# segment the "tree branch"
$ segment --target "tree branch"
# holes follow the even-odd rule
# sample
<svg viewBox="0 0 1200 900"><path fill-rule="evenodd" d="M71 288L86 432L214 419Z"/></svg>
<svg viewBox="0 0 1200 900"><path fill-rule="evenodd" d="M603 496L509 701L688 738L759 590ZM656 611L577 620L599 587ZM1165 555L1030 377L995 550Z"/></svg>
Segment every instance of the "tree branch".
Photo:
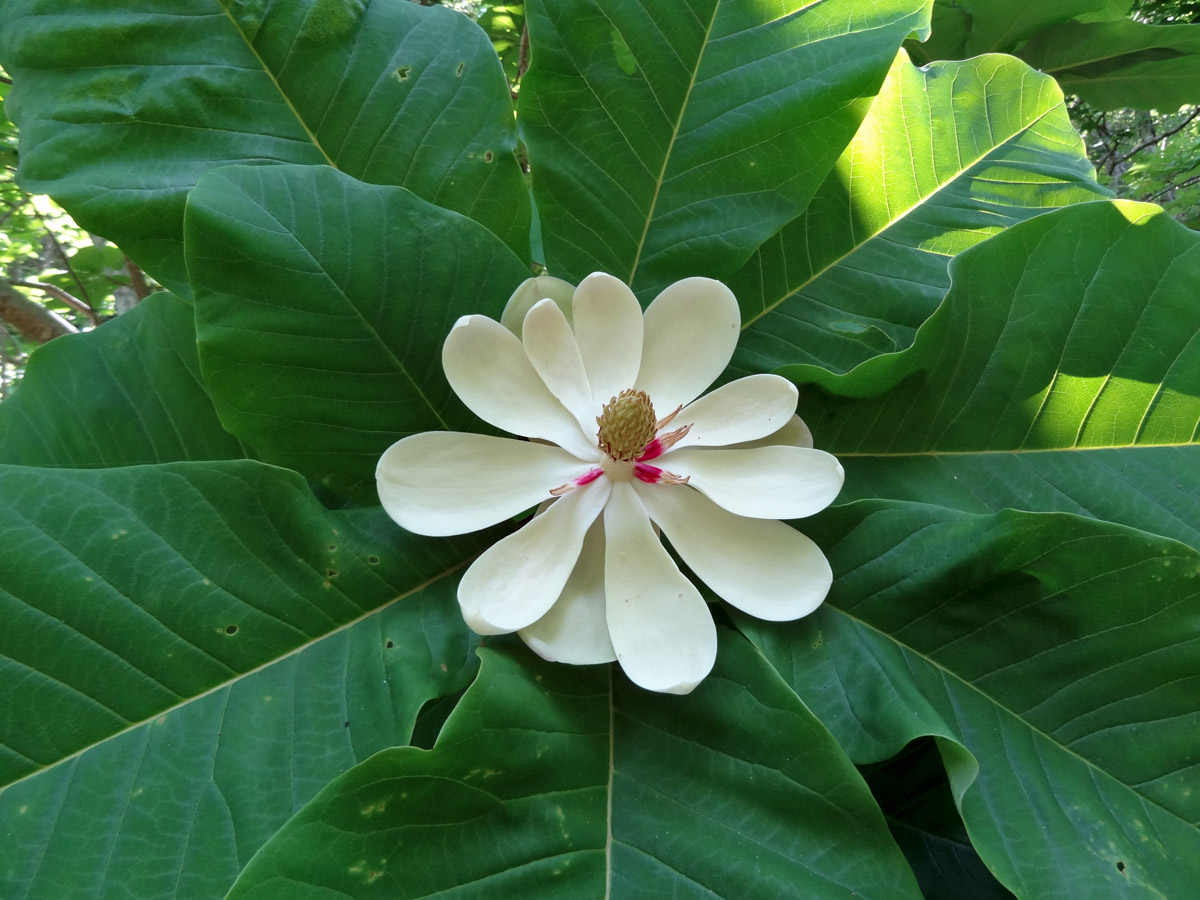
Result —
<svg viewBox="0 0 1200 900"><path fill-rule="evenodd" d="M95 310L86 303L73 296L64 290L54 285L40 282L24 281L11 281L10 285L40 290L50 294L69 306L86 316L93 325L98 324L98 316Z"/></svg>
<svg viewBox="0 0 1200 900"><path fill-rule="evenodd" d="M8 283L0 282L0 319L6 322L25 339L38 343L44 343L66 334L77 333L78 329L56 313L35 302L11 287Z"/></svg>
<svg viewBox="0 0 1200 900"><path fill-rule="evenodd" d="M1178 184L1173 184L1144 198L1144 202L1151 202L1168 193L1186 188L1195 184L1200 183L1200 175L1196 175Z"/></svg>
<svg viewBox="0 0 1200 900"><path fill-rule="evenodd" d="M1159 135L1153 137L1136 146L1127 153L1116 159L1113 165L1118 165L1145 149L1179 132L1200 115L1200 106L1198 106L1177 126Z"/></svg>
<svg viewBox="0 0 1200 900"><path fill-rule="evenodd" d="M125 266L126 272L130 278L131 286L139 302L144 299L152 292L147 282L144 273L128 256L125 256Z"/></svg>

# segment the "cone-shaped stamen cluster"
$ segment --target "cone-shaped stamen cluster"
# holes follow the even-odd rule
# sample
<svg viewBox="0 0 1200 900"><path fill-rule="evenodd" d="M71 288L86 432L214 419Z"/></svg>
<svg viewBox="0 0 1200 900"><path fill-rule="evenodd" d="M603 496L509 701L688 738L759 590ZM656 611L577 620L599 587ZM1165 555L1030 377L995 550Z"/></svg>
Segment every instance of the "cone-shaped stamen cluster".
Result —
<svg viewBox="0 0 1200 900"><path fill-rule="evenodd" d="M646 392L626 388L603 406L601 415L596 418L599 429L597 434L598 446L611 458L618 461L628 461L636 459L657 435L657 420L653 406Z"/></svg>

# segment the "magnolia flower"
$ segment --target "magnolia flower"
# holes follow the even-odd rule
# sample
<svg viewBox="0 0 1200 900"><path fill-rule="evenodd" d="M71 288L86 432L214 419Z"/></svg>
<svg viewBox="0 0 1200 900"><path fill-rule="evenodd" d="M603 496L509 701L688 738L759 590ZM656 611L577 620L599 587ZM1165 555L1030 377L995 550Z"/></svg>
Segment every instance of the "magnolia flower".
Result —
<svg viewBox="0 0 1200 900"><path fill-rule="evenodd" d="M596 272L575 288L554 278L530 279L516 291L499 323L479 314L458 319L443 347L443 367L453 391L480 419L529 441L469 433L433 432L409 436L387 449L377 467L378 492L386 512L405 529L425 535L451 535L482 529L539 505L534 518L478 556L461 579L458 596L465 622L480 635L517 632L545 659L581 664L618 661L632 682L652 690L686 694L708 674L716 658L716 628L705 601L664 548L656 527L696 576L728 603L756 617L779 622L804 616L823 602L832 581L831 569L817 545L781 520L808 516L828 506L839 492L844 474L835 457L811 447L811 436L795 414L797 389L782 377L766 374L743 377L697 399L728 365L740 330L739 306L727 286L707 278L689 278L669 286L643 312L629 287L612 276Z"/></svg>

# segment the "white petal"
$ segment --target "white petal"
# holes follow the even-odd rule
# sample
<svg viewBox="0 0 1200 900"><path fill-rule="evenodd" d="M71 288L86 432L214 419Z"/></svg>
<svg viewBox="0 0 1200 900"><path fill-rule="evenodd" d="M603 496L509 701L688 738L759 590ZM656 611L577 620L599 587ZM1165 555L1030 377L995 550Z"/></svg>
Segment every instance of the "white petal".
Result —
<svg viewBox="0 0 1200 900"><path fill-rule="evenodd" d="M634 387L643 350L643 328L641 308L631 290L617 278L603 273L594 273L583 280L576 290L573 301L573 325L591 386L594 406L598 410L620 391Z"/></svg>
<svg viewBox="0 0 1200 900"><path fill-rule="evenodd" d="M681 557L700 579L724 600L755 617L772 621L788 621L808 614L821 605L832 583L832 571L820 548L806 536L780 521L740 517L724 510L689 487L637 485L646 508Z"/></svg>
<svg viewBox="0 0 1200 900"><path fill-rule="evenodd" d="M544 514L533 518L521 528L492 546L473 562L459 583L458 596L464 619L470 628L480 634L507 633L527 627L542 617L560 595L580 555L585 534L604 506L610 491L610 481L601 479L583 488L571 491L549 506Z"/></svg>
<svg viewBox="0 0 1200 900"><path fill-rule="evenodd" d="M576 338L565 316L551 299L538 301L525 318L522 330L522 338L527 356L548 389L574 416L586 434L593 434L597 431L596 416L599 410L594 404L583 361Z"/></svg>
<svg viewBox="0 0 1200 900"><path fill-rule="evenodd" d="M598 459L599 452L592 441L584 435L574 417L550 392L531 364L520 341L498 323L486 317L477 315L460 318L445 341L442 358L446 376L453 390L470 410L490 424L516 435L547 440L557 444L582 459Z"/></svg>
<svg viewBox="0 0 1200 900"><path fill-rule="evenodd" d="M769 446L791 446L811 448L814 446L812 432L798 415L793 415L781 429L765 437L754 440L741 442L729 445L728 449L746 449Z"/></svg>
<svg viewBox="0 0 1200 900"><path fill-rule="evenodd" d="M740 326L740 312L734 295L724 284L708 278L691 277L670 285L659 294L646 310L644 318L645 337L642 349L642 360L635 387L646 392L660 415L665 415L680 405L686 405L698 396L718 377L728 364L737 342Z"/></svg>
<svg viewBox="0 0 1200 900"><path fill-rule="evenodd" d="M712 616L699 592L680 571L651 528L646 512L629 482L615 484L604 517L606 544L605 583L607 620L612 643L623 670L634 683L650 690L680 694L689 693L710 671L715 661L717 640Z"/></svg>
<svg viewBox="0 0 1200 900"><path fill-rule="evenodd" d="M693 428L675 445L680 448L688 446L721 446L759 439L780 431L794 414L798 396L796 386L778 375L761 374L749 376L733 381L698 399L682 410L672 427L691 424Z"/></svg>
<svg viewBox="0 0 1200 900"><path fill-rule="evenodd" d="M674 474L691 477L690 484L719 505L737 515L768 519L802 518L819 512L833 502L842 487L845 473L835 457L823 451L793 446L770 446L754 449L694 448L670 451L654 462Z"/></svg>
<svg viewBox="0 0 1200 900"><path fill-rule="evenodd" d="M609 636L605 608L604 577L605 542L602 521L596 520L585 536L580 556L561 594L549 611L536 622L520 631L521 638L539 655L547 660L582 665L615 661L616 655Z"/></svg>
<svg viewBox="0 0 1200 900"><path fill-rule="evenodd" d="M377 490L386 513L405 529L419 534L439 536L468 533L510 518L547 497L550 490L587 472L590 466L558 447L484 435L452 432L428 432L407 437L387 448L377 466Z"/></svg>
<svg viewBox="0 0 1200 900"><path fill-rule="evenodd" d="M500 317L500 323L515 335L520 336L524 319L529 310L540 300L550 298L560 307L569 322L571 318L571 301L575 290L574 286L560 279L544 275L527 279L517 289L510 298Z"/></svg>

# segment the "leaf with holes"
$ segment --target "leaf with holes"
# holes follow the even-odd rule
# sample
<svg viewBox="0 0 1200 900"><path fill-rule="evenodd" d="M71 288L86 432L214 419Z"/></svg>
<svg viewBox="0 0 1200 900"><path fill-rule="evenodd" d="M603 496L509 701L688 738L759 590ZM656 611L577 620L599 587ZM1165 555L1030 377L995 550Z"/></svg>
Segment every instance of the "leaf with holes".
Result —
<svg viewBox="0 0 1200 900"><path fill-rule="evenodd" d="M479 537L436 542L399 535L379 510L325 511L296 474L251 461L140 466L94 471L0 467L0 508L7 534L0 546L0 602L7 625L0 633L0 675L7 686L0 712L0 897L72 897L85 885L100 898L135 891L138 897L220 897L254 850L328 780L383 747L406 742L423 702L460 689L473 672L472 641L452 600L456 570L480 545Z"/></svg>
<svg viewBox="0 0 1200 900"><path fill-rule="evenodd" d="M522 256L528 252L529 205L523 177L513 154L516 140L507 83L487 36L463 15L416 4L329 0L308 4L241 2L237 0L180 0L164 10L131 0L88 0L64 6L57 0L6 0L0 31L0 62L15 80L5 106L21 133L21 180L27 190L53 195L83 227L112 239L158 280L185 297L191 294L182 248L183 210L188 191L207 170L230 163L328 164L369 183L405 186L426 200L475 218Z"/></svg>

